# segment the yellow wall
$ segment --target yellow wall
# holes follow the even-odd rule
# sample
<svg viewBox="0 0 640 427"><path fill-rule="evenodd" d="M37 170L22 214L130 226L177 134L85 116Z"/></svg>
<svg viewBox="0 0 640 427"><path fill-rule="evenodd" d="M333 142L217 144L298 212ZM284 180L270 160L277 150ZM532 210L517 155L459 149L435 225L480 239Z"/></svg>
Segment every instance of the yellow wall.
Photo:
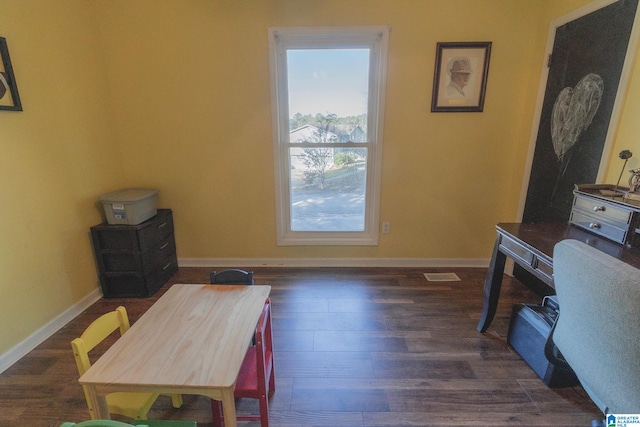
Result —
<svg viewBox="0 0 640 427"><path fill-rule="evenodd" d="M4 326L0 335L0 354L13 347L97 288L97 279L88 230L90 226L100 221L99 211L95 207L96 195L125 184L120 149L115 137L101 41L95 27L94 11L86 1L26 1L0 0L0 36L6 37L24 112L0 111L0 198L2 205L0 220L0 322Z"/></svg>
<svg viewBox="0 0 640 427"><path fill-rule="evenodd" d="M0 112L0 173L4 179L0 195L5 204L0 220L0 321L14 325L0 335L0 356L97 288L97 277L87 229L102 219L96 201L100 194L128 185L157 187L160 191L160 206L174 209L178 258L489 258L496 222L516 220L520 193L549 21L587 2L576 0L396 0L184 0L177 1L134 0L0 0L0 35L7 38L25 112ZM381 219L391 223L391 234L382 235L378 247L276 247L267 30L271 26L302 26L307 25L391 25L389 52L381 209ZM484 113L430 113L430 105L436 42L441 41L493 41ZM640 105L640 78L634 79L619 130L622 147L640 152L634 118Z"/></svg>
<svg viewBox="0 0 640 427"><path fill-rule="evenodd" d="M624 101L614 143L611 152L609 164L604 182L609 183L616 183L620 178L620 185L627 186L630 175L628 171L632 169L640 168L640 120L637 119L640 117L640 67L634 66L631 71L630 76L630 83ZM634 156L630 158L621 176L622 169L625 162L618 157L619 153L625 149L630 150ZM635 58L635 63L637 64L638 51L636 51Z"/></svg>

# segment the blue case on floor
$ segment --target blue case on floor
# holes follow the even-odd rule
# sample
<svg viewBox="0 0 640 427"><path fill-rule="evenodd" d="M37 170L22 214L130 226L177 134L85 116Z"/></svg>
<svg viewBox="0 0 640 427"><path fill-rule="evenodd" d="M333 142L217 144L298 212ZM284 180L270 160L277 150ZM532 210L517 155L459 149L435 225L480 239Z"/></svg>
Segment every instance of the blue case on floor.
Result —
<svg viewBox="0 0 640 427"><path fill-rule="evenodd" d="M526 304L514 304L507 339L508 344L513 348L542 380L548 387L565 387L579 385L578 380L573 371L562 369L549 362L544 353L544 348L552 326L557 316L557 311L548 304L544 305Z"/></svg>

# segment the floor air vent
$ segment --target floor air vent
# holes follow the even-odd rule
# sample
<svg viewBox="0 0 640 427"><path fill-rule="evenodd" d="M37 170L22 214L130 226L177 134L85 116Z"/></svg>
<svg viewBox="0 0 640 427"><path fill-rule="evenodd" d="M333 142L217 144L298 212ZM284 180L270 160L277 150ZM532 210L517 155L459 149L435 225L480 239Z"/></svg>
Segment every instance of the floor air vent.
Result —
<svg viewBox="0 0 640 427"><path fill-rule="evenodd" d="M450 281L460 281L460 278L454 273L424 273L425 278L429 281L435 282Z"/></svg>

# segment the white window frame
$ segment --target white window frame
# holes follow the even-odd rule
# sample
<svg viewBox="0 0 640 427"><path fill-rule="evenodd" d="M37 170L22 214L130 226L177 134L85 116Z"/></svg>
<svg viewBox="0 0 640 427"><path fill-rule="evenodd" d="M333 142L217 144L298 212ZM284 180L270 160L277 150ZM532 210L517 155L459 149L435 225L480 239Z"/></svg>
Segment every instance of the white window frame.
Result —
<svg viewBox="0 0 640 427"><path fill-rule="evenodd" d="M278 246L297 245L377 245L379 238L379 213L382 161L382 153L387 56L389 32L389 26L367 26L363 27L279 27L269 28L269 37L274 158L275 170L276 220L277 242ZM367 133L369 142L352 144L356 147L367 148L367 160L364 231L359 232L343 231L292 231L290 218L289 117L288 107L286 50L292 48L304 49L309 48L369 48L371 53L370 60L369 95Z"/></svg>

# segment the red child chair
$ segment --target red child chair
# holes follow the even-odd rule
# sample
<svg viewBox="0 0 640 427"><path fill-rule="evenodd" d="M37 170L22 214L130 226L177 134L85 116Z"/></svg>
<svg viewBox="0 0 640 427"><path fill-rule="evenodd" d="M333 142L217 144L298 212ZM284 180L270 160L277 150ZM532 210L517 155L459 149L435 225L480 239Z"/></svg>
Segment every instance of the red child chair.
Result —
<svg viewBox="0 0 640 427"><path fill-rule="evenodd" d="M268 400L275 391L275 379L273 354L270 299L267 299L264 306L256 328L255 339L255 346L250 346L244 359L239 373L234 394L235 398L249 398L258 399L260 415L242 416L236 416L239 421L254 420L261 420L261 427L268 427ZM220 402L212 399L213 425L224 427L224 421Z"/></svg>

